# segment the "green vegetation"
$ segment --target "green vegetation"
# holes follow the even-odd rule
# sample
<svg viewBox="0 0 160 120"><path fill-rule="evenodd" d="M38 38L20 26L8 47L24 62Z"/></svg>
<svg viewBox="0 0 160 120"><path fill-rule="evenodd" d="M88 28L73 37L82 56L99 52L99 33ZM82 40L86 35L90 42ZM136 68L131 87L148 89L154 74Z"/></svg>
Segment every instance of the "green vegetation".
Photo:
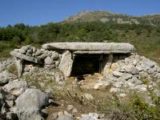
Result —
<svg viewBox="0 0 160 120"><path fill-rule="evenodd" d="M23 45L30 44L38 46L44 43L49 42L70 41L96 42L128 42L134 45L139 53L157 61L158 62L160 62L159 57L160 59L160 27L156 26L145 25L125 24L118 24L111 22L104 23L100 22L78 22L76 23L50 23L46 25L38 26L30 26L22 24L17 24L13 26L8 26L4 28L0 28L0 56L2 57L6 57L9 55L9 51L15 48L19 48Z"/></svg>

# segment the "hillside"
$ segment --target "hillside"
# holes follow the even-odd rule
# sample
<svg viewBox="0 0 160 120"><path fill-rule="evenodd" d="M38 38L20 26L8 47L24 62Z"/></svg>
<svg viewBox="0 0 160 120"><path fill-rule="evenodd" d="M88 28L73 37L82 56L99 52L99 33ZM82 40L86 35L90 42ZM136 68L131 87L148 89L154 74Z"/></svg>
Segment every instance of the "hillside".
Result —
<svg viewBox="0 0 160 120"><path fill-rule="evenodd" d="M87 12L81 12L74 16L69 17L68 19L64 20L65 23L78 22L89 22L98 21L106 23L107 22L113 22L119 24L133 24L154 25L152 26L160 25L160 15L150 15L138 17L136 16L132 16L121 14L117 14L109 12L103 11L95 11L89 12L85 11Z"/></svg>
<svg viewBox="0 0 160 120"><path fill-rule="evenodd" d="M51 42L58 42L63 41L74 42L78 41L87 42L128 42L132 44L136 47L138 53L145 56L150 58L160 63L160 30L159 23L160 19L159 15L151 15L140 17L133 17L131 16L114 14L109 12L104 12L99 11L95 12L84 12L77 16L70 17L70 18L59 23L49 23L45 25L37 26L31 26L23 24L24 23L17 24L13 26L9 25L10 26L0 28L0 54L1 58L9 56L9 51L14 48L18 48L24 45L31 44L35 46L39 46L44 43ZM116 20L120 20L122 22L119 18L124 19L130 21L125 23L119 24L113 21L103 22L101 21L107 20L106 18L112 19L116 21ZM134 22L134 24L130 24Z"/></svg>
<svg viewBox="0 0 160 120"><path fill-rule="evenodd" d="M19 23L15 25L9 25L6 27L0 27L0 120L159 120L160 116L160 38L159 15L149 15L141 17L136 17L111 13L107 12L95 11L97 12L85 12L58 23L50 23L39 26L32 26Z"/></svg>

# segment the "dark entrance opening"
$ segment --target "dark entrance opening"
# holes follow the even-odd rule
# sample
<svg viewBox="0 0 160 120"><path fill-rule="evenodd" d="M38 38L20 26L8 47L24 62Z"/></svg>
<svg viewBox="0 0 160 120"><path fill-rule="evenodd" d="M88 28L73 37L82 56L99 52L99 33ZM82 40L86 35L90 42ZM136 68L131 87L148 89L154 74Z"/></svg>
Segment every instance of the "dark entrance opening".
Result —
<svg viewBox="0 0 160 120"><path fill-rule="evenodd" d="M92 74L98 72L100 72L100 59L101 55L97 54L79 54L75 56L73 64L72 71L71 75L73 76L77 76L87 74Z"/></svg>

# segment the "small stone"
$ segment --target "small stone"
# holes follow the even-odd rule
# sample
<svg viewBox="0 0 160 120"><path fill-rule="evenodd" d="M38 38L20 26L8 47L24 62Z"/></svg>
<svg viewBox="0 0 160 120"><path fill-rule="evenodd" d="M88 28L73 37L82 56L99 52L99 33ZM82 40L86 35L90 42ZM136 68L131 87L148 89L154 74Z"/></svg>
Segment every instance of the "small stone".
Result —
<svg viewBox="0 0 160 120"><path fill-rule="evenodd" d="M78 113L78 110L75 108L74 107L72 111L73 115L74 113Z"/></svg>
<svg viewBox="0 0 160 120"><path fill-rule="evenodd" d="M117 77L121 77L123 73L122 73L118 71L114 71L113 74L113 76Z"/></svg>
<svg viewBox="0 0 160 120"><path fill-rule="evenodd" d="M126 94L125 93L121 93L120 92L119 97L126 97Z"/></svg>
<svg viewBox="0 0 160 120"><path fill-rule="evenodd" d="M119 91L119 89L114 87L113 86L110 90L111 93L115 93Z"/></svg>
<svg viewBox="0 0 160 120"><path fill-rule="evenodd" d="M57 60L59 58L59 54L56 52L52 52L51 58L54 60Z"/></svg>
<svg viewBox="0 0 160 120"><path fill-rule="evenodd" d="M91 94L87 93L84 93L83 96L86 100L93 100L94 98Z"/></svg>
<svg viewBox="0 0 160 120"><path fill-rule="evenodd" d="M126 72L129 73L133 74L134 75L139 73L137 72L139 72L137 68L132 65L129 65L125 67Z"/></svg>
<svg viewBox="0 0 160 120"><path fill-rule="evenodd" d="M47 57L47 59L46 57L44 61L45 65L50 65L54 63L52 58L51 57Z"/></svg>
<svg viewBox="0 0 160 120"><path fill-rule="evenodd" d="M58 117L57 120L73 120L73 117L66 115L62 115Z"/></svg>
<svg viewBox="0 0 160 120"><path fill-rule="evenodd" d="M98 118L100 118L100 115L96 113L90 113L88 114L82 114L80 120L103 120Z"/></svg>
<svg viewBox="0 0 160 120"><path fill-rule="evenodd" d="M132 75L127 73L125 73L119 78L123 81L124 80L126 80L126 81L132 78Z"/></svg>
<svg viewBox="0 0 160 120"><path fill-rule="evenodd" d="M111 85L109 81L104 81L106 82L100 81L99 82L95 84L93 88L96 90L103 89L104 89Z"/></svg>
<svg viewBox="0 0 160 120"><path fill-rule="evenodd" d="M74 107L73 105L68 105L67 107L67 111L71 111Z"/></svg>

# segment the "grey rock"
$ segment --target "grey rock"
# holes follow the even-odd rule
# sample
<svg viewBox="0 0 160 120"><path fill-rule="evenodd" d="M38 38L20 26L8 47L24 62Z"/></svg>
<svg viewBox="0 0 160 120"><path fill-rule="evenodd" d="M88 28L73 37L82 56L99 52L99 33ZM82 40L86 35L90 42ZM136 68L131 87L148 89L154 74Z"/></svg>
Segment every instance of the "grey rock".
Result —
<svg viewBox="0 0 160 120"><path fill-rule="evenodd" d="M0 113L4 114L7 113L8 110L5 103L4 103L1 108L1 109Z"/></svg>
<svg viewBox="0 0 160 120"><path fill-rule="evenodd" d="M82 115L80 119L81 120L103 120L105 119L101 118L99 114L95 113L91 113L87 114L82 114Z"/></svg>
<svg viewBox="0 0 160 120"><path fill-rule="evenodd" d="M18 74L18 78L19 76L20 78L23 73L24 66L23 63L24 61L21 59L15 57L15 61L17 69Z"/></svg>
<svg viewBox="0 0 160 120"><path fill-rule="evenodd" d="M2 92L0 90L0 111L4 103L4 96Z"/></svg>
<svg viewBox="0 0 160 120"><path fill-rule="evenodd" d="M10 58L0 61L0 72L5 71L7 67L13 64L14 64L14 62L13 58Z"/></svg>
<svg viewBox="0 0 160 120"><path fill-rule="evenodd" d="M45 65L52 65L54 62L52 58L50 57L46 57L44 61Z"/></svg>
<svg viewBox="0 0 160 120"><path fill-rule="evenodd" d="M74 120L72 116L66 115L62 115L58 117L57 120Z"/></svg>
<svg viewBox="0 0 160 120"><path fill-rule="evenodd" d="M125 67L126 72L130 73L134 75L139 73L138 69L132 65L129 65Z"/></svg>
<svg viewBox="0 0 160 120"><path fill-rule="evenodd" d="M73 114L78 113L78 110L75 108L73 108L72 111Z"/></svg>
<svg viewBox="0 0 160 120"><path fill-rule="evenodd" d="M12 51L10 53L11 55L20 59L24 60L35 63L41 63L42 62L41 59L36 58L31 56L28 56L18 52Z"/></svg>
<svg viewBox="0 0 160 120"><path fill-rule="evenodd" d="M114 93L116 93L120 91L120 89L115 87L111 87L109 91L109 92Z"/></svg>
<svg viewBox="0 0 160 120"><path fill-rule="evenodd" d="M158 73L153 77L160 79L160 73Z"/></svg>
<svg viewBox="0 0 160 120"><path fill-rule="evenodd" d="M0 73L0 85L4 85L10 81L11 80L13 80L17 78L17 76L13 74L8 72L9 71L4 71Z"/></svg>
<svg viewBox="0 0 160 120"><path fill-rule="evenodd" d="M18 120L17 115L15 113L11 112L7 112L6 115L6 119L9 120Z"/></svg>
<svg viewBox="0 0 160 120"><path fill-rule="evenodd" d="M60 64L59 65L59 69L64 73L65 77L66 77L70 76L72 68L73 60L72 61L72 56L71 52L67 51L63 53Z"/></svg>
<svg viewBox="0 0 160 120"><path fill-rule="evenodd" d="M69 111L73 110L74 106L72 105L68 105L67 107L67 111Z"/></svg>
<svg viewBox="0 0 160 120"><path fill-rule="evenodd" d="M5 100L11 101L16 99L16 96L13 95L8 93L9 94L5 94Z"/></svg>
<svg viewBox="0 0 160 120"><path fill-rule="evenodd" d="M113 86L117 88L121 88L123 86L124 82L125 81L120 81L113 83Z"/></svg>
<svg viewBox="0 0 160 120"><path fill-rule="evenodd" d="M96 43L90 42L86 43L82 42L59 42L55 43L51 43L45 44L41 47L48 50L54 50L58 49L60 50L64 50L79 51L79 53L87 53L91 52L95 53L99 52L106 53L104 52L111 53L130 53L134 51L135 49L133 45L126 43L102 43L94 42Z"/></svg>
<svg viewBox="0 0 160 120"><path fill-rule="evenodd" d="M136 89L140 92L146 92L147 90L147 85L141 84L143 85L139 85L135 86L135 90Z"/></svg>
<svg viewBox="0 0 160 120"><path fill-rule="evenodd" d="M91 94L87 93L84 93L83 96L84 99L89 100L93 100L94 98Z"/></svg>
<svg viewBox="0 0 160 120"><path fill-rule="evenodd" d="M13 80L15 81L10 81L9 83L4 86L3 85L3 90L13 95L18 96L24 92L27 88L28 86L26 81L22 80Z"/></svg>
<svg viewBox="0 0 160 120"><path fill-rule="evenodd" d="M24 93L19 96L16 101L16 110L17 108L16 112L18 116L19 119L22 120L41 120L43 119L39 111L40 111L42 107L47 105L48 103L48 95L44 93L37 89L27 89Z"/></svg>
<svg viewBox="0 0 160 120"><path fill-rule="evenodd" d="M56 69L55 69L53 73L54 73L54 79L57 83L62 84L63 84L65 79L64 75L60 70Z"/></svg>
<svg viewBox="0 0 160 120"><path fill-rule="evenodd" d="M127 80L126 81L132 78L132 75L127 73L124 73L119 79L123 81L123 80Z"/></svg>
<svg viewBox="0 0 160 120"><path fill-rule="evenodd" d="M93 89L97 90L102 89L104 89L110 86L112 84L108 81L98 81L98 82L94 84Z"/></svg>
<svg viewBox="0 0 160 120"><path fill-rule="evenodd" d="M37 49L35 53L35 56L41 56L39 55L43 54L41 50Z"/></svg>
<svg viewBox="0 0 160 120"><path fill-rule="evenodd" d="M58 118L55 120L74 120L73 116L67 112L65 111L63 112L59 112L58 114Z"/></svg>
<svg viewBox="0 0 160 120"><path fill-rule="evenodd" d="M122 73L118 71L114 71L113 74L113 76L117 77L121 77L123 73Z"/></svg>
<svg viewBox="0 0 160 120"><path fill-rule="evenodd" d="M5 100L7 104L9 107L13 107L14 105L14 101L12 100Z"/></svg>
<svg viewBox="0 0 160 120"><path fill-rule="evenodd" d="M57 60L59 58L59 54L56 52L52 52L51 58L54 60Z"/></svg>

